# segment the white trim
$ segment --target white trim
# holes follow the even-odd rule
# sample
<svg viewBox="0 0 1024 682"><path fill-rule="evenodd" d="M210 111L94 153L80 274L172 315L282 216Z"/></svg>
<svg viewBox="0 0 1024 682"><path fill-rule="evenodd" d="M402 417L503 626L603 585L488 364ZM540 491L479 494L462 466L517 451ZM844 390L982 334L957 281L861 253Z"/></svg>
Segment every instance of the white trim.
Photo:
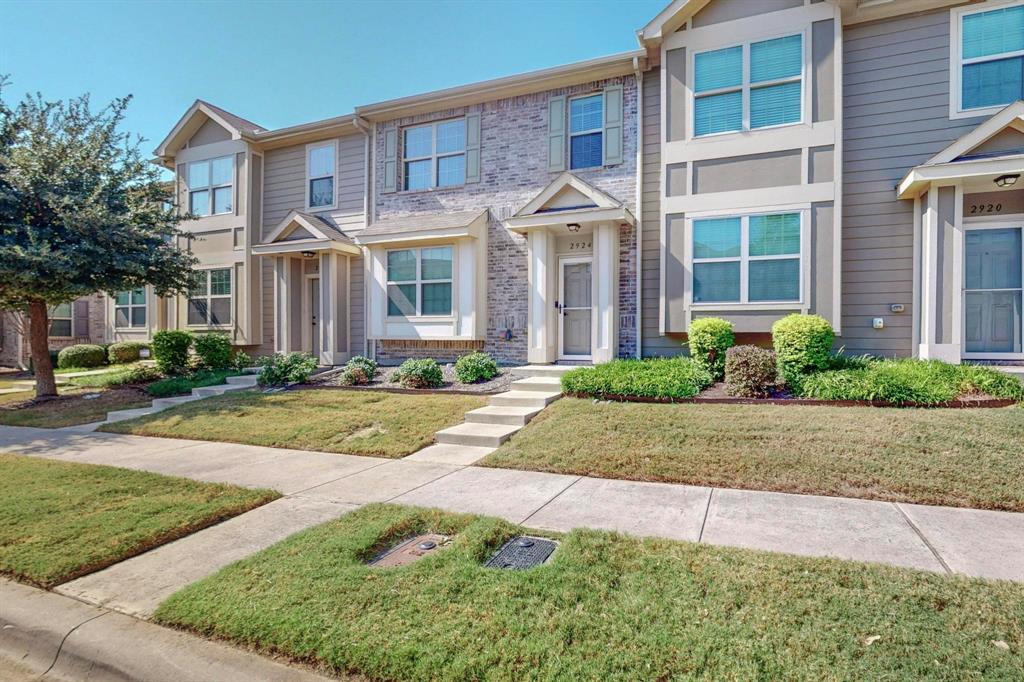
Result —
<svg viewBox="0 0 1024 682"><path fill-rule="evenodd" d="M949 78L950 89L949 108L949 119L971 118L994 114L1013 102L987 107L964 109L962 101L962 71L965 64L993 61L1016 56L1024 56L1024 50L968 59L962 58L962 23L965 16L1024 5L1024 0L988 0L988 2L956 8L950 10L950 26L949 31L950 41Z"/></svg>
<svg viewBox="0 0 1024 682"><path fill-rule="evenodd" d="M148 297L148 293L145 287L138 287L130 290L116 292L112 299L114 312L113 317L113 326L116 334L117 330L128 331L143 329L149 327ZM128 312L128 325L120 326L117 323L117 308L126 308ZM145 312L145 322L140 325L133 324L133 310L137 308L143 308ZM143 290L146 300L141 304L132 303L132 293L137 290ZM125 305L117 305L116 295L120 293L127 293L129 297L129 302Z"/></svg>
<svg viewBox="0 0 1024 682"><path fill-rule="evenodd" d="M234 264L227 265L217 265L201 266L193 268L193 272L202 272L206 274L206 294L194 297L189 292L185 297L185 317L186 327L190 329L206 329L221 330L232 329L236 323L235 296L237 289ZM227 270L229 274L230 293L226 295L222 294L212 295L211 278L210 273L215 270ZM230 318L227 323L211 324L211 304L213 299L229 299L229 312ZM207 303L206 324L189 323L189 301L193 299L205 299Z"/></svg>
<svg viewBox="0 0 1024 682"><path fill-rule="evenodd" d="M986 158L914 167L904 178L897 187L897 197L902 199L909 198L924 191L929 184L946 183L962 179L1009 173L1020 173L1024 168L1024 155L1020 154L992 159Z"/></svg>
<svg viewBox="0 0 1024 682"><path fill-rule="evenodd" d="M572 138L597 133L601 135L602 142L600 147L604 148L604 118L605 104L603 90L574 96L568 98L565 109L566 115L566 130L567 134L566 165L570 172L578 170L583 170L599 168L603 167L603 156L597 165L574 167L572 163ZM600 113L601 123L598 127L587 130L572 132L572 102L591 98L597 98L600 103Z"/></svg>
<svg viewBox="0 0 1024 682"><path fill-rule="evenodd" d="M966 232L971 231L1006 229L1017 229L1021 231L1022 241L1021 265L1022 286L1017 288L972 290L970 291L1003 291L1020 292L1024 299L1024 222L1011 216L1001 216L992 219L978 220L965 224L958 234L961 246L958 260L954 260L954 267L960 265L962 269L966 251ZM954 329L960 330L960 347L965 350L961 353L963 359L1019 360L1024 358L1024 347L1020 353L1008 352L966 352L966 286L965 275L961 273L955 281L959 285L955 290L958 305L954 309ZM1024 316L1022 316L1022 326L1020 333L1024 339Z"/></svg>
<svg viewBox="0 0 1024 682"><path fill-rule="evenodd" d="M534 228L564 227L567 223L586 223L607 222L626 223L632 225L636 223L636 219L630 211L624 207L616 207L604 209L588 208L577 210L535 214L527 216L515 217L506 220L506 226L509 230L517 232L524 232Z"/></svg>
<svg viewBox="0 0 1024 682"><path fill-rule="evenodd" d="M835 182L825 182L806 185L798 185L709 193L685 196L663 197L662 202L666 214L692 213L735 215L748 211L759 213L769 212L779 207L833 201L835 197Z"/></svg>
<svg viewBox="0 0 1024 682"><path fill-rule="evenodd" d="M515 213L514 218L530 216L540 210L553 198L564 189L571 188L586 196L599 208L606 208L621 207L622 203L578 177L570 171L564 171L552 181L539 193L525 205Z"/></svg>
<svg viewBox="0 0 1024 682"><path fill-rule="evenodd" d="M593 313L595 306L592 291L591 296L591 328L590 332L591 342L591 353L584 355L571 355L564 352L565 341L564 330L564 320L563 307L559 309L557 315L558 319L557 328L558 339L557 346L557 356L558 360L582 361L590 361L593 355L594 335L594 326ZM564 301L564 266L570 264L590 263L591 286L592 290L595 278L593 255L579 256L558 256L558 278L557 299L560 304ZM572 309L583 309L581 306Z"/></svg>
<svg viewBox="0 0 1024 682"><path fill-rule="evenodd" d="M455 320L458 308L456 297L457 289L457 244L453 242L427 246L407 247L387 249L384 251L385 285L385 321L411 321L422 320L426 321ZM451 277L440 279L422 279L422 250L446 248L451 252ZM423 284L446 284L450 285L450 309L449 313L429 314L422 313L423 299ZM416 287L416 312L412 315L391 315L388 309L390 301L388 291L388 287L412 285ZM388 276L388 257L391 252L410 251L414 254L416 267L415 280L391 281Z"/></svg>
<svg viewBox="0 0 1024 682"><path fill-rule="evenodd" d="M199 192L207 192L207 213L201 214L193 214L198 218L203 218L222 215L231 215L236 213L237 203L237 193L235 189L237 185L237 177L239 173L234 153L185 162L185 178L187 189L187 213L192 214L192 194ZM231 181L227 183L213 184L213 162L227 160L231 166ZM216 190L230 188L231 196L231 203L227 211L215 212L215 196ZM191 182L191 167L205 164L207 167L207 184L200 186L193 186Z"/></svg>
<svg viewBox="0 0 1024 682"><path fill-rule="evenodd" d="M306 144L305 148L304 175L305 188L304 190L306 210L316 212L329 211L337 208L338 196L338 189L339 145L336 139ZM328 175L319 175L314 177L310 175L310 160L312 151L329 146L332 148L332 173ZM314 206L311 205L311 181L330 177L332 184L332 200L330 204Z"/></svg>
<svg viewBox="0 0 1024 682"><path fill-rule="evenodd" d="M468 131L466 116L461 116L426 123L407 126L400 128L401 158L401 173L400 192L416 192L437 189L446 189L465 185L466 162ZM463 143L461 151L438 152L437 145L437 131L439 126L454 122L462 122L463 128ZM463 156L463 173L462 182L458 183L442 185L438 185L438 163L443 158L451 158L457 156ZM424 128L431 128L431 153L425 156L411 157L406 156L407 149L406 136L408 132ZM408 188L408 174L406 168L408 163L420 162L429 160L431 164L430 184L426 187Z"/></svg>

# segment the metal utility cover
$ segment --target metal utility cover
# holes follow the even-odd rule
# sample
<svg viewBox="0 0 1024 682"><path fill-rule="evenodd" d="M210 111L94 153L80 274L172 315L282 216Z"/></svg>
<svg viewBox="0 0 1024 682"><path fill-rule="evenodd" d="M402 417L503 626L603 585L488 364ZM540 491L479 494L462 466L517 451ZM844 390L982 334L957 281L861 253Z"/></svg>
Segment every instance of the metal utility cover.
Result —
<svg viewBox="0 0 1024 682"><path fill-rule="evenodd" d="M433 554L447 546L450 538L439 534L424 534L409 539L382 554L369 563L373 567L391 567L400 566L412 563L428 555Z"/></svg>
<svg viewBox="0 0 1024 682"><path fill-rule="evenodd" d="M555 550L557 546L556 542L541 538L526 536L520 536L512 539L500 548L497 553L488 560L484 567L512 570L525 570L545 563Z"/></svg>

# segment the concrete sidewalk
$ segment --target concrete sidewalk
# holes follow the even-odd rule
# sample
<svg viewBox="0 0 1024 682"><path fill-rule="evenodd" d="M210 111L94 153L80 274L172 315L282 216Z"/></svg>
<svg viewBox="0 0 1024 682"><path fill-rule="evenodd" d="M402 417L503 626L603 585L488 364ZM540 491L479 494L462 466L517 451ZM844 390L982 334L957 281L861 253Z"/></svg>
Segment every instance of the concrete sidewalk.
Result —
<svg viewBox="0 0 1024 682"><path fill-rule="evenodd" d="M294 523L282 523L282 530L292 532L365 503L386 501L498 516L528 526L562 531L587 527L696 542L881 563L910 568L1024 582L1024 514L827 497L613 480L435 463L412 459L392 460L241 445L59 430L0 427L0 450L63 460L119 466L210 481L277 489L287 496L277 505L297 510ZM214 552L208 563L199 560L202 547L224 547L233 537L239 548L232 560L265 544L251 535L268 533L258 510L238 518L227 530L209 529L58 588L94 603L116 604L122 609L145 617L156 604L143 594L166 594L222 567L221 552ZM151 583L139 579L153 572L138 569L146 561L162 568ZM178 563L190 563L177 580L168 579ZM313 504L338 505L314 510Z"/></svg>

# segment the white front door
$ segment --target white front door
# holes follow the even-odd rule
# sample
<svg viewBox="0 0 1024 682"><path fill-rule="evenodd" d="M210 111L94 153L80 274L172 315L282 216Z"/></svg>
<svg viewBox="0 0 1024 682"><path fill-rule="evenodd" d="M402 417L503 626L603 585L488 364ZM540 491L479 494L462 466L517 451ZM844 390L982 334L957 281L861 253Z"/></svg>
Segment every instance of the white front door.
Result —
<svg viewBox="0 0 1024 682"><path fill-rule="evenodd" d="M964 355L969 358L982 358L1019 357L1024 351L1024 316L1022 312L1024 285L1024 237L1021 227L966 229L964 255Z"/></svg>
<svg viewBox="0 0 1024 682"><path fill-rule="evenodd" d="M588 258L562 259L560 263L559 304L559 358L571 360L590 360L592 353L592 335L591 331L592 317L592 261Z"/></svg>

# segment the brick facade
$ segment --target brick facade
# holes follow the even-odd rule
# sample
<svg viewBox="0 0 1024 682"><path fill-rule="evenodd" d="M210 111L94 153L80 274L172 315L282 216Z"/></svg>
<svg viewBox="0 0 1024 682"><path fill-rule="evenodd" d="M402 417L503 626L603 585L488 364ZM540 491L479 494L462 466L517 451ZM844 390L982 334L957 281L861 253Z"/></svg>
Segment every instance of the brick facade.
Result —
<svg viewBox="0 0 1024 682"><path fill-rule="evenodd" d="M377 220L423 214L489 209L487 272L487 328L484 349L500 362L519 364L527 361L528 269L526 238L507 229L504 223L560 174L547 171L548 100L553 96L590 94L615 83L623 85L623 163L612 166L571 171L577 176L622 202L635 214L638 91L633 76L626 76L389 121L377 125L374 156L376 177L374 202ZM416 191L383 192L384 140L386 130L461 116L475 110L481 114L480 181L456 187ZM636 242L634 229L624 227L620 235L619 356L633 355L636 347L635 319L636 297ZM429 357L429 347L403 348L395 342L377 343L378 357ZM451 351L437 346L436 356L447 358Z"/></svg>
<svg viewBox="0 0 1024 682"><path fill-rule="evenodd" d="M73 325L80 325L79 320L75 318L74 307L84 301L88 306L88 322L87 329L73 328L73 337L49 337L48 346L52 352L72 345L85 343L102 344L106 342L106 296L100 292L92 295L78 299L73 306ZM31 355L30 347L27 336L22 335L27 331L27 318L18 313L2 312L0 322L0 366L11 367L28 367Z"/></svg>

